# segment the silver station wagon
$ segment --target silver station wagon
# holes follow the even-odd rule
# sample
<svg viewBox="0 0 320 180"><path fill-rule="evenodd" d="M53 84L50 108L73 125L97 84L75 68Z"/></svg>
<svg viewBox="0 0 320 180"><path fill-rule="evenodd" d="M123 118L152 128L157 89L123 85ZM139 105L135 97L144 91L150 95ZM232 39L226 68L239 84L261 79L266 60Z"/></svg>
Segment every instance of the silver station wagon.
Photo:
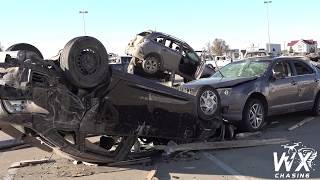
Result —
<svg viewBox="0 0 320 180"><path fill-rule="evenodd" d="M215 72L205 65L205 64L193 49L193 48L183 41L170 35L164 33L152 31L146 31L136 35L134 39L130 41L126 50L126 54L134 57L133 62L134 66L143 70L147 75L153 75L167 71L172 72L181 76L187 81L192 80L198 79L201 77L207 77L213 74Z"/></svg>

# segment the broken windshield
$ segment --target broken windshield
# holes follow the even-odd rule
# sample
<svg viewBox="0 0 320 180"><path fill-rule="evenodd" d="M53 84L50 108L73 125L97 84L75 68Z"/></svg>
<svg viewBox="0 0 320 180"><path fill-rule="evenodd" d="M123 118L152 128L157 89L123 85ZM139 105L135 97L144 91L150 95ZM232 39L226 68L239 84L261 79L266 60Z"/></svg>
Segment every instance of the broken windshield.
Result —
<svg viewBox="0 0 320 180"><path fill-rule="evenodd" d="M213 77L223 77L221 76L228 78L248 77L260 77L267 69L270 63L270 61L255 61L243 60L245 61L240 61L233 63L227 65L220 69L220 72L216 72L216 73L211 76Z"/></svg>

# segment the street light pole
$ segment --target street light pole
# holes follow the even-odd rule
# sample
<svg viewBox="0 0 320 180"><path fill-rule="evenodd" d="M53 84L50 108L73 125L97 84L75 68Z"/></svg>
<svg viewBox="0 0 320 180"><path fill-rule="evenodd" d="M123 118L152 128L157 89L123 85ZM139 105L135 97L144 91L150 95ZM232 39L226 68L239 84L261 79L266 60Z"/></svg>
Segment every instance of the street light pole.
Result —
<svg viewBox="0 0 320 180"><path fill-rule="evenodd" d="M87 12L89 11L86 11L82 10L84 11L79 11L80 15L81 13L83 17L83 25L84 31L84 35L86 35L86 31L85 22L85 14L89 13Z"/></svg>
<svg viewBox="0 0 320 180"><path fill-rule="evenodd" d="M268 47L269 54L271 50L270 37L270 29L269 14L269 4L273 3L271 2L273 1L264 1L264 4L266 4L267 10L267 26L268 34L268 38L269 44L268 42L269 48Z"/></svg>

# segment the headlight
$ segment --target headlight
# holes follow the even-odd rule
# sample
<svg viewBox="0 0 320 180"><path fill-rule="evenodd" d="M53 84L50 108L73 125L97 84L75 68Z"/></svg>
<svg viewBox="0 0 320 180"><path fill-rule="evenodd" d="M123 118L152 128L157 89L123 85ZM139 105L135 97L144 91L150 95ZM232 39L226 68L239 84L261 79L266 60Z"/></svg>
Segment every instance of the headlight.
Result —
<svg viewBox="0 0 320 180"><path fill-rule="evenodd" d="M217 89L217 90L220 96L221 95L230 96L232 92L232 88L219 88L221 89Z"/></svg>
<svg viewBox="0 0 320 180"><path fill-rule="evenodd" d="M39 106L32 101L28 100L3 100L3 103L5 108L8 112L12 114L15 113L34 113L45 114L49 114L49 112L45 109Z"/></svg>

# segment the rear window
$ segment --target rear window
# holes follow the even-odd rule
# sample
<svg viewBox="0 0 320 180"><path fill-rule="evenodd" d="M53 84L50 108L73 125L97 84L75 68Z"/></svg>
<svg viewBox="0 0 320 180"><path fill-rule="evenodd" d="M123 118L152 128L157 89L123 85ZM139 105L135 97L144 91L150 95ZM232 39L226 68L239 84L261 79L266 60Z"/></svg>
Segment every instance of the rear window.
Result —
<svg viewBox="0 0 320 180"><path fill-rule="evenodd" d="M294 62L294 66L296 70L297 75L299 75L312 74L313 72L312 68L310 67L306 64L302 62Z"/></svg>
<svg viewBox="0 0 320 180"><path fill-rule="evenodd" d="M144 37L151 34L150 32L142 32L137 35L142 36Z"/></svg>

